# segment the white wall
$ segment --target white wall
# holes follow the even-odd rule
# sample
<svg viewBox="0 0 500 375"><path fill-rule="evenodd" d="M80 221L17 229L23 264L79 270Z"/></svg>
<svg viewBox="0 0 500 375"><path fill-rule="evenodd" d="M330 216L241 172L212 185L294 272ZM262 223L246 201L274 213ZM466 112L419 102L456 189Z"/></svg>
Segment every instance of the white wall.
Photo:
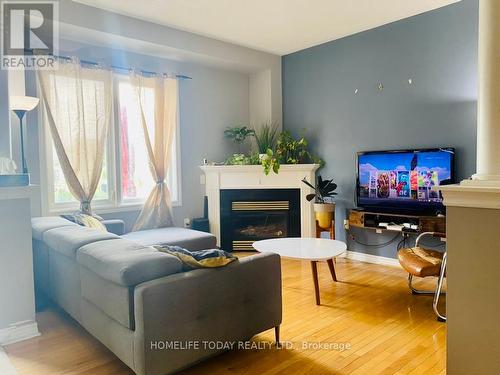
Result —
<svg viewBox="0 0 500 375"><path fill-rule="evenodd" d="M265 91L252 90L251 95L254 102L263 97L269 97L271 101L269 110L272 121L281 122L281 57L276 55L248 48L160 25L103 10L72 2L66 1L60 3L60 32L63 38L97 45L110 46L144 54L156 56L176 61L191 62L206 66L221 68L228 70L235 70L249 74L250 82L255 79L259 81L255 86ZM260 112L252 115L253 119L262 121ZM251 106L251 111L255 108L260 111L260 107ZM263 80L268 82L262 85ZM257 72L265 74L252 74Z"/></svg>
<svg viewBox="0 0 500 375"><path fill-rule="evenodd" d="M39 334L35 320L35 308L32 263L30 211L30 188L0 188L0 237L2 241L0 248L0 345L30 337Z"/></svg>
<svg viewBox="0 0 500 375"><path fill-rule="evenodd" d="M270 69L255 72L250 74L249 85L249 100L250 122L251 126L257 126L263 123L270 122L272 118L272 104L271 73Z"/></svg>
<svg viewBox="0 0 500 375"><path fill-rule="evenodd" d="M10 146L10 121L8 97L8 72L5 70L0 70L0 157L6 157L10 158L11 153Z"/></svg>
<svg viewBox="0 0 500 375"><path fill-rule="evenodd" d="M500 286L498 282L498 273L500 261L499 245L500 239L500 209L455 207L447 207L447 245L448 251L446 308L447 316L447 375L466 375L470 374L485 375L500 373L500 362L499 358L500 348L500 327L497 314L500 308Z"/></svg>
<svg viewBox="0 0 500 375"><path fill-rule="evenodd" d="M247 123L254 125L270 120L281 123L281 57L279 56L224 42L68 1L60 2L60 55L76 55L86 59L136 67L147 70L175 72L191 76L192 80L181 81L181 116L182 206L174 208L176 224L180 225L185 217L197 217L202 215L203 188L200 184L200 172L198 168L203 158L221 161L235 150L222 136L223 129L236 124ZM40 184L43 180L43 168L39 164L40 160L39 137L41 133L37 110L27 113L27 159L33 184ZM37 96L34 72L27 71L26 76L27 95ZM102 216L124 218L130 226L138 215L138 211L106 214ZM42 211L43 195L35 194L33 201L33 215L48 214ZM16 162L20 165L18 133L12 132L12 152ZM5 140L0 143L0 153L9 145L3 136L6 128L2 125L0 136ZM8 122L7 111L0 106L2 124ZM0 74L0 83L5 81L5 76ZM17 83L16 87L25 86Z"/></svg>
<svg viewBox="0 0 500 375"><path fill-rule="evenodd" d="M180 80L180 126L182 192L182 206L174 208L175 225L182 225L183 218L202 217L204 188L200 183L201 165L203 158L215 161L222 161L236 149L223 136L223 131L226 127L241 123L249 123L249 75L244 72L205 66L195 63L174 61L146 55L71 41L61 40L61 54L76 56L93 61L98 61L121 66L133 66L150 71L167 72L176 72L192 77L192 80ZM39 143L42 128L35 110L28 117L29 131L27 139L28 151L27 157L33 183L43 183L44 165L39 163L42 158ZM137 209L127 212L104 213L104 217L122 218L126 221L128 228L132 225L138 213ZM36 95L36 84L34 72L27 72L27 95ZM49 214L41 211L41 203L44 198L40 194L33 199L39 206L33 210L35 214Z"/></svg>

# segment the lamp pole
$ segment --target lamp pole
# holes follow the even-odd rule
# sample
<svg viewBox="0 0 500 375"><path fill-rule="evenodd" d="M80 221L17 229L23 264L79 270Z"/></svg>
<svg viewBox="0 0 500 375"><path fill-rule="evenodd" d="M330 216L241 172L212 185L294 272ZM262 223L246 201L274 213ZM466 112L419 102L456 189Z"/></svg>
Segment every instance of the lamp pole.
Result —
<svg viewBox="0 0 500 375"><path fill-rule="evenodd" d="M23 119L26 113L27 112L32 110L39 104L39 99L35 97L25 96L12 96L9 98L10 104L10 109L16 114L19 119L20 123L20 127L22 166L23 174L28 174L28 170L24 150L24 138Z"/></svg>
<svg viewBox="0 0 500 375"><path fill-rule="evenodd" d="M20 136L21 146L22 162L22 166L23 174L28 174L28 170L25 157L24 148L23 124L23 118L26 112L25 110L14 110L15 114L18 116L20 123Z"/></svg>

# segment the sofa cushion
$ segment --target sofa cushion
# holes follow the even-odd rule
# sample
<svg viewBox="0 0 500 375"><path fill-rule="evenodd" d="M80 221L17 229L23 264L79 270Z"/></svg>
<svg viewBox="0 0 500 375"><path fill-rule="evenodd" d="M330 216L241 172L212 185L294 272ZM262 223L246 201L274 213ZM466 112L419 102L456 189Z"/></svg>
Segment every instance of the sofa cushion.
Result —
<svg viewBox="0 0 500 375"><path fill-rule="evenodd" d="M122 236L124 238L141 244L145 246L160 245L173 245L182 247L191 251L203 250L208 249L212 249L216 247L216 237L209 233L184 228L174 227L170 227L166 228L162 228L154 229L132 232Z"/></svg>
<svg viewBox="0 0 500 375"><path fill-rule="evenodd" d="M65 219L58 216L53 217L42 217L32 218L31 223L32 221L32 235L34 239L41 241L43 240L43 234L49 230L56 228L62 227L73 226L77 226L77 224L69 221Z"/></svg>
<svg viewBox="0 0 500 375"><path fill-rule="evenodd" d="M79 249L77 253L77 262L81 265L92 271L102 278L124 286L134 286L146 281L162 277L182 271L182 264L179 259L168 254L162 253L151 247L148 247L120 238L115 240L106 240L89 244Z"/></svg>
<svg viewBox="0 0 500 375"><path fill-rule="evenodd" d="M52 229L44 233L43 237L46 244L52 249L59 252L68 257L75 258L77 250L84 245L98 241L113 239L119 239L117 235L95 229L74 225L76 226L70 226Z"/></svg>

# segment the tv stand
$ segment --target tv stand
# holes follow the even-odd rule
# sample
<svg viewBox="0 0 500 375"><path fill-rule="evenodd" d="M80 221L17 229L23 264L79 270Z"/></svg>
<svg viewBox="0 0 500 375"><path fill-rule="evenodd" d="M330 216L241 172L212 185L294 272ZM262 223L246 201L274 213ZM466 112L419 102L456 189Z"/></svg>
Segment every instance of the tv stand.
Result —
<svg viewBox="0 0 500 375"><path fill-rule="evenodd" d="M408 230L409 233L435 232L446 233L446 216L420 215L411 215L397 214L385 212L383 213L357 210L351 209L348 217L349 227L357 227L377 231L378 233L383 232L400 232L405 231L396 227L405 224L413 225L418 228L414 230ZM386 227L380 227L379 223L386 223L391 224L390 229Z"/></svg>

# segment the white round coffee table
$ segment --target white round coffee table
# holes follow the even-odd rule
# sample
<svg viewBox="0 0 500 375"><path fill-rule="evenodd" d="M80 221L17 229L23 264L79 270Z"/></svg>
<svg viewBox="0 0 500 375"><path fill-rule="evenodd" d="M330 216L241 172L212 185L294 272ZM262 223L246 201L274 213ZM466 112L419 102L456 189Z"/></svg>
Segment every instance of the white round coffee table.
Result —
<svg viewBox="0 0 500 375"><path fill-rule="evenodd" d="M317 261L326 261L329 267L333 280L337 281L333 259L346 251L347 247L345 243L337 240L318 238L279 238L257 241L253 243L253 247L260 252L270 252L278 254L284 258L310 261L315 289L316 300L316 304L320 306L320 298L317 265Z"/></svg>

